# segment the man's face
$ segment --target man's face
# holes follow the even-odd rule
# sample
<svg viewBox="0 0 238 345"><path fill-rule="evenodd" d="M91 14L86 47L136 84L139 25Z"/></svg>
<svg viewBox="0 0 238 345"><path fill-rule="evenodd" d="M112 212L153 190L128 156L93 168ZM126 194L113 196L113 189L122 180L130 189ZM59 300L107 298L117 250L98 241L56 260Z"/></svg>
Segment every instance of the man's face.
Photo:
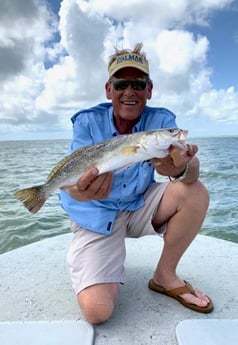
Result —
<svg viewBox="0 0 238 345"><path fill-rule="evenodd" d="M151 98L153 85L152 82L146 84L145 90L134 90L130 84L126 89L122 90L116 90L114 87L112 82L107 82L105 86L106 90L106 95L108 99L112 100L113 107L114 111L114 116L119 120L134 121L139 118L146 104L147 100ZM118 71L111 79L120 78L132 80L138 78L146 78L145 74L141 71L134 68L125 68Z"/></svg>

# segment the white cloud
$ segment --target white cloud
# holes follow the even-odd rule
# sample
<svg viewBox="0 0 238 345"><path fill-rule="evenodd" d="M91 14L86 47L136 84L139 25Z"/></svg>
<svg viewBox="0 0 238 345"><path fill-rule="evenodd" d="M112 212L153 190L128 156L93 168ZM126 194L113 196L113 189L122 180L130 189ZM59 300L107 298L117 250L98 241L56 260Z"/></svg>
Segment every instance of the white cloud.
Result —
<svg viewBox="0 0 238 345"><path fill-rule="evenodd" d="M169 1L149 0L133 0L129 1L107 0L63 0L59 14L59 22L42 0L0 0L0 84L2 91L0 95L0 133L15 131L43 130L44 126L51 126L52 130L64 130L67 118L76 110L105 100L104 86L107 76L107 61L114 47L133 47L136 42L144 41L144 49L150 62L151 75L154 82L154 96L150 104L165 106L179 114L191 117L203 114L213 119L230 123L237 123L238 103L238 92L232 86L226 90L216 90L211 83L212 67L207 65L207 55L210 48L208 39L203 36L197 36L185 29L185 25L193 23L207 25L207 18L214 10L223 8L231 4L233 0L203 0L199 2L192 2L188 0Z"/></svg>
<svg viewBox="0 0 238 345"><path fill-rule="evenodd" d="M218 90L213 89L205 94L201 94L200 98L199 107L203 110L204 114L216 120L228 123L228 124L237 123L238 117L238 93L234 91L234 87L230 87L226 90L222 89Z"/></svg>
<svg viewBox="0 0 238 345"><path fill-rule="evenodd" d="M173 30L171 31L165 30L160 33L156 42L156 50L158 54L160 62L159 68L162 71L172 75L185 75L191 72L197 67L201 67L206 60L206 55L208 47L208 41L206 37L199 37L196 41L192 33L180 30Z"/></svg>
<svg viewBox="0 0 238 345"><path fill-rule="evenodd" d="M13 1L2 0L0 3L0 14L1 12L0 29L1 34L0 43L0 84L2 92L0 94L0 129L2 133L14 132L36 128L44 123L49 123L43 119L45 114L41 113L35 106L35 100L41 92L44 87L45 68L44 61L48 48L44 45L48 40L52 39L56 29L56 22L53 16L45 6L38 4L31 0L11 0Z"/></svg>

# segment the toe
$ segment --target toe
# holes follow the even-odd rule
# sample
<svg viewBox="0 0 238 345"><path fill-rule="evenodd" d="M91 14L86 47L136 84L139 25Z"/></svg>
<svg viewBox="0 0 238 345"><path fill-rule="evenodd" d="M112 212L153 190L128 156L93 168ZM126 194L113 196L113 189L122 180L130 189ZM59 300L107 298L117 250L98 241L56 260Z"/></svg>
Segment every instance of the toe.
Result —
<svg viewBox="0 0 238 345"><path fill-rule="evenodd" d="M210 301L208 297L201 291L196 288L193 288L193 292L189 293L181 294L180 297L181 297L188 303L194 304L201 307L206 307L209 303Z"/></svg>

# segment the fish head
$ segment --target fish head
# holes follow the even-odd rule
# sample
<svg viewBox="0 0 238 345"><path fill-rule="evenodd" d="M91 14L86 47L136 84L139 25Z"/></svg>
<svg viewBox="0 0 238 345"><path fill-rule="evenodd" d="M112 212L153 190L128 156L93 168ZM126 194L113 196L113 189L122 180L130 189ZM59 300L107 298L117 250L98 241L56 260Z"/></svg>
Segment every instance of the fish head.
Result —
<svg viewBox="0 0 238 345"><path fill-rule="evenodd" d="M144 141L143 145L148 154L152 155L154 157L161 158L166 157L169 153L169 147L172 145L183 151L186 151L186 147L185 142L188 131L176 128L170 129L162 129L145 132Z"/></svg>
<svg viewBox="0 0 238 345"><path fill-rule="evenodd" d="M168 129L168 130L171 134L171 144L169 145L172 145L184 151L184 150L188 149L186 147L186 140L188 132L188 130L176 129Z"/></svg>
<svg viewBox="0 0 238 345"><path fill-rule="evenodd" d="M186 149L185 143L188 131L176 128L171 128L173 129L166 129L158 130L155 132L156 142L158 146L162 149L162 148L167 149L172 145L182 150Z"/></svg>

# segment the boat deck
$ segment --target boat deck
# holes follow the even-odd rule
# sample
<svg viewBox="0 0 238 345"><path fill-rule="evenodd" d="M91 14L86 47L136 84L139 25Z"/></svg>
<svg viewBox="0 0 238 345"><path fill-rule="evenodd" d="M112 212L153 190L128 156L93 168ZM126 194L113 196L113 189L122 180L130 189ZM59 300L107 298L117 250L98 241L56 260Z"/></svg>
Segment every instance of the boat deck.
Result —
<svg viewBox="0 0 238 345"><path fill-rule="evenodd" d="M149 345L177 345L175 329L179 322L186 319L238 319L238 297L237 293L238 275L238 244L205 236L199 235L186 252L179 266L178 273L181 277L203 290L212 298L216 309L210 314L200 314L183 307L177 301L149 290L146 285L152 275L162 248L163 241L160 237L150 236L138 239L127 239L126 284L120 288L120 295L112 318L104 324L95 327L95 345L117 345L122 344ZM76 320L82 318L72 290L66 260L66 255L72 236L71 234L66 234L40 241L0 255L0 321L65 320Z"/></svg>

